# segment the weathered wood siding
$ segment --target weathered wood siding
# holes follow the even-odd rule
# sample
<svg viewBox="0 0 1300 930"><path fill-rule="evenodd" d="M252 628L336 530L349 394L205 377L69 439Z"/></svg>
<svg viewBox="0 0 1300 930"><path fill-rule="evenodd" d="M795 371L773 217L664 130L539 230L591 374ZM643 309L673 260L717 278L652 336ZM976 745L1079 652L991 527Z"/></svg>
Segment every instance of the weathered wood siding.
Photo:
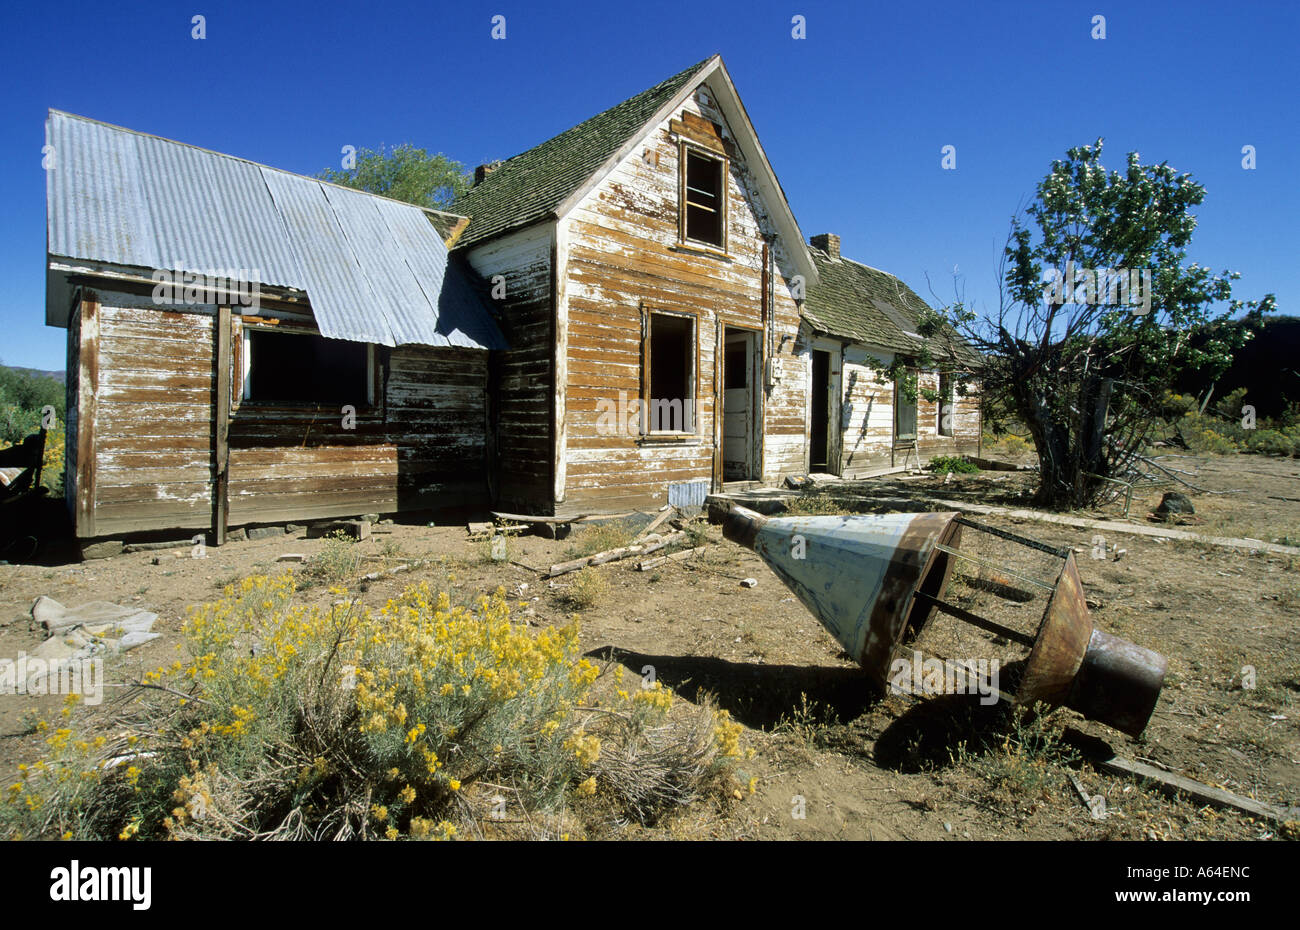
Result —
<svg viewBox="0 0 1300 930"><path fill-rule="evenodd" d="M471 350L407 346L379 353L381 384L387 384L373 406L358 405L354 428L346 428L341 410L260 406L243 402L239 364L232 365L228 522L230 526L479 503L485 501L485 403L488 353ZM210 527L212 519L215 307L191 306L180 312L158 309L145 297L109 294L99 310L98 374L94 428L93 524L79 520L78 535L104 536L150 530ZM234 319L232 343L240 346L242 321Z"/></svg>
<svg viewBox="0 0 1300 930"><path fill-rule="evenodd" d="M842 401L842 441L841 476L851 478L872 470L890 467L894 437L894 387L892 382L879 383L876 374L893 362L893 354L883 350L871 352L858 345L850 345L843 348Z"/></svg>
<svg viewBox="0 0 1300 930"><path fill-rule="evenodd" d="M102 293L99 311L98 378L93 419L94 523L90 534L98 536L164 528L206 528L211 522L211 419L213 307L194 306L181 313L150 306L147 298Z"/></svg>
<svg viewBox="0 0 1300 930"><path fill-rule="evenodd" d="M78 431L80 398L81 322L81 308L79 300L73 307L69 316L65 374L65 462L64 485L65 502L69 514L75 524L78 481Z"/></svg>
<svg viewBox="0 0 1300 930"><path fill-rule="evenodd" d="M720 327L728 325L756 329L762 326L763 236L771 231L748 171L735 146L727 144L730 161L727 183L727 256L679 245L679 138L673 127L683 116L677 112L638 143L629 156L558 224L564 258L561 311L566 367L561 384L563 482L557 492L565 510L608 509L664 503L669 483L712 479L715 449L715 392L720 374L715 356ZM693 314L697 323L696 430L693 435L670 439L644 438L607 427L600 410L640 398L642 389L642 313L657 310ZM805 431L803 365L791 364L784 382L765 396L763 475L768 481L803 468ZM793 361L793 337L799 325L797 306L791 296L783 254L777 249L775 331L781 354ZM723 116L697 93L683 109L722 127L724 141L732 138Z"/></svg>
<svg viewBox="0 0 1300 930"><path fill-rule="evenodd" d="M953 404L952 425L953 436L939 435L939 400L931 401L922 396L918 399L917 442L918 453L923 461L938 455L967 454L976 454L980 436L979 406L977 393L970 393L965 397L957 395ZM939 386L939 376L937 372L919 372L919 390L937 391Z"/></svg>
<svg viewBox="0 0 1300 930"><path fill-rule="evenodd" d="M905 452L899 449L895 434L894 403L895 386L891 381L879 382L876 376L894 361L894 353L851 344L844 348L842 417L842 447L841 476L848 478L902 463ZM980 425L978 391L972 390L965 397L958 395L954 404L952 436L940 436L939 431L939 401L927 400L922 394L917 401L917 453L923 462L937 455L975 454L978 448ZM918 373L918 392L939 390L938 372L922 371Z"/></svg>
<svg viewBox="0 0 1300 930"><path fill-rule="evenodd" d="M540 514L554 513L553 370L556 359L554 332L553 224L541 223L469 250L470 265L491 284L493 299L500 312L499 322L509 349L493 353L491 360L491 389L488 401L490 460L495 497L502 508Z"/></svg>

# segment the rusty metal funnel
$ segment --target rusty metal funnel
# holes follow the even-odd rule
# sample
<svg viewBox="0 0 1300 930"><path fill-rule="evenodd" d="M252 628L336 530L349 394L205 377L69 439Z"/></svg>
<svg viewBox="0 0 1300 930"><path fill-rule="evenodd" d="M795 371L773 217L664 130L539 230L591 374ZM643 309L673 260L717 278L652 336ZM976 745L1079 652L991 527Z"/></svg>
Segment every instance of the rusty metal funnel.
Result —
<svg viewBox="0 0 1300 930"><path fill-rule="evenodd" d="M1016 704L1028 705L1035 701L1071 707L1086 716L1133 736L1140 735L1156 705L1168 664L1164 656L1095 628L1083 593L1072 551L1068 553L1046 610L1016 696Z"/></svg>
<svg viewBox="0 0 1300 930"><path fill-rule="evenodd" d="M755 550L877 684L885 685L894 652L906 634L918 632L933 610L912 596L918 589L940 594L951 571L949 556L935 548L937 543L955 543L959 532L954 513L940 513L852 516L766 517L726 500L711 507L711 517L721 524L726 538Z"/></svg>
<svg viewBox="0 0 1300 930"><path fill-rule="evenodd" d="M1085 600L1072 552L977 523L955 513L785 517L766 517L724 498L711 498L710 516L727 538L756 552L881 688L886 685L898 646L917 637L935 610L1030 648L1024 674L1014 695L1015 705L1044 704L1067 707L1133 736L1141 734L1156 704L1168 662L1160 655L1094 628ZM1062 567L1054 583L1022 579L1052 590L1036 635L1012 629L943 600L956 559L989 564L959 548L963 526L1060 558Z"/></svg>

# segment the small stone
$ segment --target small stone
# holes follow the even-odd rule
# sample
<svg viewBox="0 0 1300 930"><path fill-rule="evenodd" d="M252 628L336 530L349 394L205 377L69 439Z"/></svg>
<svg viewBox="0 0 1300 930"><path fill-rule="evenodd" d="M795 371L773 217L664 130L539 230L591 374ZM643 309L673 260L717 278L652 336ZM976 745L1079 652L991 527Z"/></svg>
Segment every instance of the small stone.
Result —
<svg viewBox="0 0 1300 930"><path fill-rule="evenodd" d="M242 527L227 531L226 538L227 542L237 542L244 541L248 538L246 529Z"/></svg>
<svg viewBox="0 0 1300 930"><path fill-rule="evenodd" d="M81 546L81 553L82 559L88 561L94 559L107 558L122 554L125 545L119 540L108 540Z"/></svg>
<svg viewBox="0 0 1300 930"><path fill-rule="evenodd" d="M361 519L372 524L380 523L380 516L377 514L364 514Z"/></svg>
<svg viewBox="0 0 1300 930"><path fill-rule="evenodd" d="M339 521L335 522L315 524L307 528L307 538L319 538L329 536L337 532L341 532L355 540L367 539L370 535L371 525L369 521Z"/></svg>
<svg viewBox="0 0 1300 930"><path fill-rule="evenodd" d="M750 577L744 579L740 582L741 586L747 588L752 588L756 587L757 583L757 579Z"/></svg>
<svg viewBox="0 0 1300 930"><path fill-rule="evenodd" d="M286 532L291 535L297 535L306 532L307 526L303 524L290 523L286 525Z"/></svg>
<svg viewBox="0 0 1300 930"><path fill-rule="evenodd" d="M1164 520L1173 519L1174 515L1190 515L1195 513L1194 506L1187 496L1179 492L1167 492L1162 495L1162 500L1154 512L1154 515Z"/></svg>
<svg viewBox="0 0 1300 930"><path fill-rule="evenodd" d="M951 833L953 828L950 822L944 822L943 827L945 831Z"/></svg>
<svg viewBox="0 0 1300 930"><path fill-rule="evenodd" d="M247 530L249 540L256 540L281 536L285 535L285 529L281 526L270 526L266 527L254 527Z"/></svg>
<svg viewBox="0 0 1300 930"><path fill-rule="evenodd" d="M277 562L292 562L301 563L306 561L306 555L301 553L285 553L277 557Z"/></svg>

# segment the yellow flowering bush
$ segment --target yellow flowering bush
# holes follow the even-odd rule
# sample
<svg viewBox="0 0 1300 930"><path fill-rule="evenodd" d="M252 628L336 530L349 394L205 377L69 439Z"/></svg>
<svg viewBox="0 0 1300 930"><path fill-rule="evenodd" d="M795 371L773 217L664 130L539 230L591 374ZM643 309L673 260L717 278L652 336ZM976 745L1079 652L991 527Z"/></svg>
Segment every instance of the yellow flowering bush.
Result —
<svg viewBox="0 0 1300 930"><path fill-rule="evenodd" d="M0 801L0 817L10 836L92 838L454 838L457 797L481 781L510 782L527 802L543 809L577 788L584 760L590 761L600 740L583 734L580 710L599 669L578 654L578 624L535 632L511 621L503 591L468 606L452 606L448 595L418 584L374 612L345 596L329 608L296 603L293 576L248 578L225 589L220 600L192 609L183 629L189 659L145 675L129 729L110 736L80 738L69 703L57 725L42 724L49 756L23 771ZM584 754L565 748L576 733Z"/></svg>

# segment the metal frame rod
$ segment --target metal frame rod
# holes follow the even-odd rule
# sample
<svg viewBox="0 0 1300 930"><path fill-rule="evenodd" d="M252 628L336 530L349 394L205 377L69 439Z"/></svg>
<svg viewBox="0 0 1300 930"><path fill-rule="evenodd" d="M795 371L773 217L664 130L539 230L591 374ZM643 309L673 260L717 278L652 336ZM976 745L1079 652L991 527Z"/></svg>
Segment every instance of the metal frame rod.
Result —
<svg viewBox="0 0 1300 930"><path fill-rule="evenodd" d="M958 524L1008 540L1022 544L1065 560L1071 551L1065 547L1053 547L1041 542L1006 531L978 523L964 516L959 516L953 519Z"/></svg>
<svg viewBox="0 0 1300 930"><path fill-rule="evenodd" d="M972 625L1032 648L1035 643L1035 638L1025 633L1002 625L938 599L918 590L913 596L931 605L942 612Z"/></svg>
<svg viewBox="0 0 1300 930"><path fill-rule="evenodd" d="M992 570L1027 583L1041 587L1050 591L1055 589L1055 585L1044 582L1022 575L986 560L975 557L943 544L936 544L935 548L939 550L965 560L973 562Z"/></svg>

